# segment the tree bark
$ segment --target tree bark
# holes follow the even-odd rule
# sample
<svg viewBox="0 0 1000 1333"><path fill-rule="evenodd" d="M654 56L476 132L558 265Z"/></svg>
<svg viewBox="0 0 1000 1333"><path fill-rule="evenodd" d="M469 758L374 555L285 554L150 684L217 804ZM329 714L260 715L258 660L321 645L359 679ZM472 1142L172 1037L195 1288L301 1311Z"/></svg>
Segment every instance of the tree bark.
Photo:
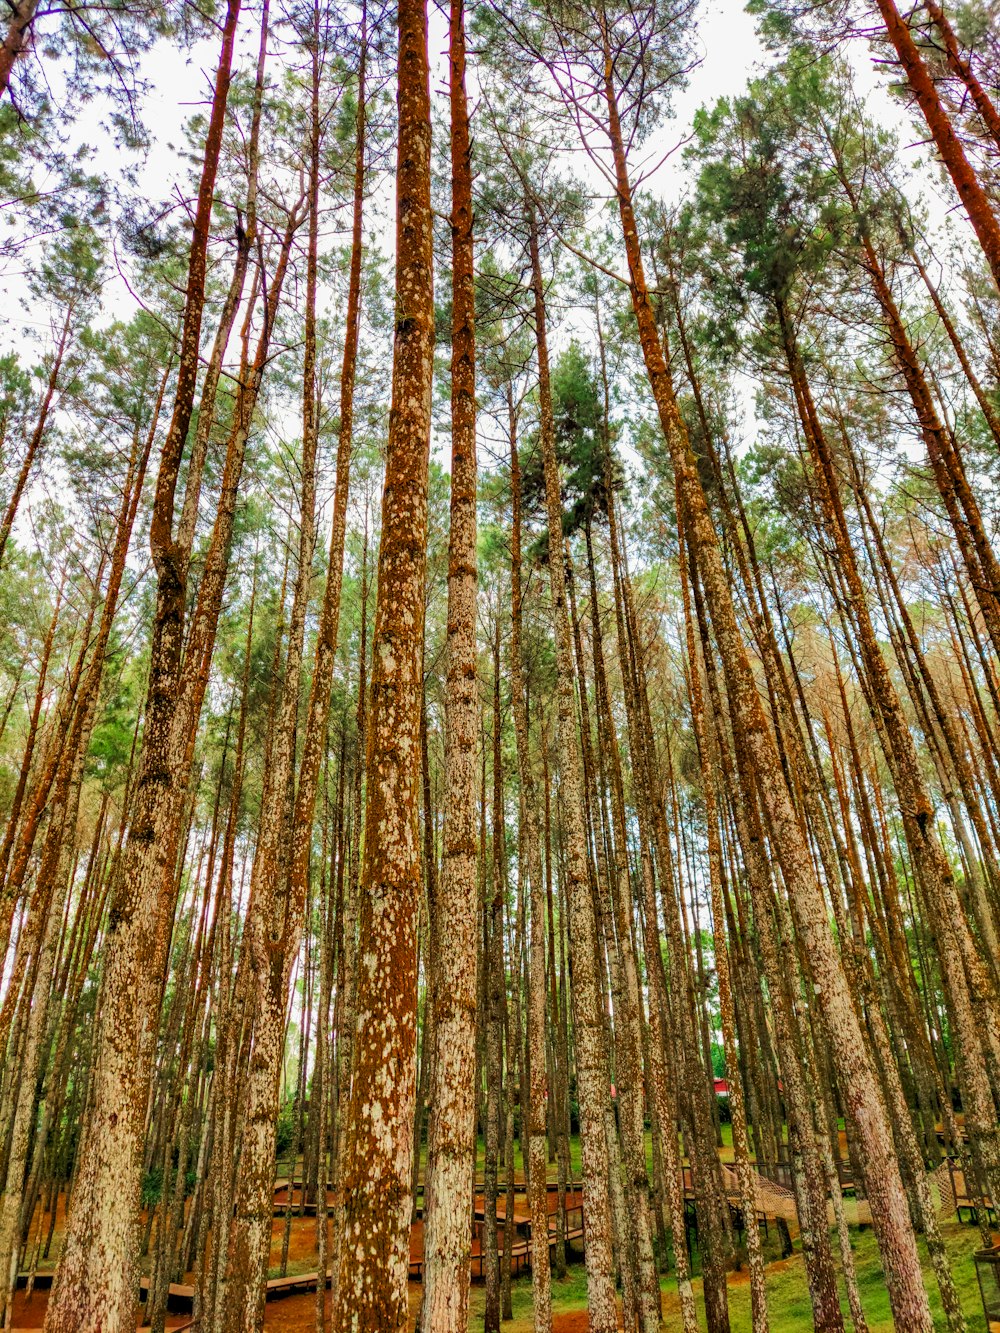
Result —
<svg viewBox="0 0 1000 1333"><path fill-rule="evenodd" d="M475 1156L475 1065L478 933L477 928L476 749L480 724L476 655L477 557L477 489L475 371L475 299L471 149L465 79L464 0L450 0L450 68L452 217L451 497L449 530L443 859L435 923L434 1043L428 1138L428 1173L433 1183L426 1205L424 1245L425 1261L421 1325L438 1333L464 1333L468 1323L471 1239L469 1211Z"/></svg>
<svg viewBox="0 0 1000 1333"><path fill-rule="evenodd" d="M523 855L519 862L527 868L530 899L530 928L527 1015L527 1041L529 1072L528 1135L528 1197L531 1228L533 1323L535 1333L550 1333L552 1321L546 1170L546 1102L548 1095L545 1030L546 986L545 889L543 878L537 810L537 790L530 756L527 709L527 672L522 637L521 527L522 493L519 453L517 443L518 424L511 393L508 389L508 410L512 507L511 528L511 629L510 662L516 752L521 793L519 831ZM552 1017L553 1028L558 1022L554 1007Z"/></svg>
<svg viewBox="0 0 1000 1333"><path fill-rule="evenodd" d="M821 889L815 878L810 852L787 789L773 733L765 717L738 624L707 502L673 392L645 280L613 80L613 62L606 56L605 94L619 208L628 263L632 304L650 383L684 503L687 529L699 570L724 666L736 724L744 733L784 874L791 888L796 922L809 958L818 999L825 1014L839 1074L866 1152L866 1180L894 1318L915 1333L930 1333L932 1325L905 1194L872 1061L831 936Z"/></svg>
<svg viewBox="0 0 1000 1333"><path fill-rule="evenodd" d="M547 343L543 277L533 205L529 202L529 239L539 373L542 442L548 534L548 561L557 667L559 766L565 795L567 892L573 959L574 1034L580 1107L585 1239L590 1327L593 1333L614 1333L617 1328L611 1218L608 1195L609 1168L605 1121L608 1067L597 965L599 947L587 864L583 780L575 718L573 655L566 597L566 578L562 546L562 506L555 443Z"/></svg>
<svg viewBox="0 0 1000 1333"><path fill-rule="evenodd" d="M980 243L996 283L1000 288L1000 227L987 195L970 163L951 122L941 103L936 89L907 23L900 14L893 0L875 0L887 35L898 57L908 84L924 116L943 163L950 176Z"/></svg>
<svg viewBox="0 0 1000 1333"><path fill-rule="evenodd" d="M342 1186L346 1197L335 1333L383 1333L406 1326L417 1005L415 932L421 880L420 847L417 827L429 450L434 321L430 168L431 138L426 8L423 0L403 0L399 5L396 319L391 413L382 514L382 529L369 722L367 803L363 857L353 1082L361 1092L352 1099Z"/></svg>

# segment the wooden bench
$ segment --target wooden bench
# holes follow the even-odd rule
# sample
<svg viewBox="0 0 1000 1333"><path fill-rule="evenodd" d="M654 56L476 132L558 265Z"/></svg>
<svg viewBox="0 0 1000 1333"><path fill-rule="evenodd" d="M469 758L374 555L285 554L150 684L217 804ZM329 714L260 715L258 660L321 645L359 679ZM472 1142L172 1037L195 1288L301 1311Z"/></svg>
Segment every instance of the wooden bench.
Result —
<svg viewBox="0 0 1000 1333"><path fill-rule="evenodd" d="M289 1295L315 1290L319 1279L318 1271L269 1279L266 1285L266 1300L279 1299ZM330 1284L332 1273L328 1272L326 1276L326 1285Z"/></svg>
<svg viewBox="0 0 1000 1333"><path fill-rule="evenodd" d="M193 1309L195 1294L195 1288L187 1284L170 1283L168 1286L167 1309L173 1312L185 1312ZM140 1277L139 1288L139 1297L141 1301L146 1300L148 1295L150 1279L144 1275Z"/></svg>

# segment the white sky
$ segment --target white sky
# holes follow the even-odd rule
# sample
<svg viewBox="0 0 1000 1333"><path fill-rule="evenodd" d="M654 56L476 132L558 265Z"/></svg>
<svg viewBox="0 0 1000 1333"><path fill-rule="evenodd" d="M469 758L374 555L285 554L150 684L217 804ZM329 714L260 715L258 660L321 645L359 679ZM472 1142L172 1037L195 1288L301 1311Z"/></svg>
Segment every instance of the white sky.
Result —
<svg viewBox="0 0 1000 1333"><path fill-rule="evenodd" d="M206 101L217 56L217 42L205 40L188 54L163 41L142 58L141 69L152 86L144 107L153 142L141 170L142 191L151 199L165 199L176 187L186 188L187 165L176 154L185 118ZM691 75L688 86L674 97L674 115L647 146L650 163L689 132L695 111L719 96L740 93L749 79L763 68L764 56L756 36L754 20L746 14L740 0L703 0L697 20L698 42L703 59ZM97 101L85 108L70 131L72 143L87 142L96 149L95 168L115 174L119 154L101 117L106 109ZM900 106L884 92L884 77L874 71L867 49L855 42L852 53L860 87L869 94L879 112L901 127L903 138L911 137ZM445 18L436 6L431 6L432 91L442 101L447 78ZM683 162L679 153L669 157L647 187L669 197L682 189ZM256 17L247 7L242 15L237 58L244 69L252 69L258 40ZM104 297L108 313L126 315L133 303L122 283L113 276ZM0 275L0 289L15 298L23 293L19 265ZM17 332L7 323L5 342ZM30 310L19 323L34 324Z"/></svg>
<svg viewBox="0 0 1000 1333"><path fill-rule="evenodd" d="M198 106L206 107L218 52L217 40L205 41L188 54L163 41L142 58L141 69L151 85L144 112L153 141L140 169L141 193L151 200L163 200L180 191L190 194L189 166L178 153L185 120ZM697 20L697 40L702 60L691 74L687 87L674 96L674 114L644 146L644 159L636 168L654 163L689 134L696 110L723 95L736 95L766 66L766 57L756 37L754 20L744 12L742 0L702 0ZM48 312L30 307L21 312L17 303L26 297L22 263L16 263L0 274L0 301L9 314L0 333L0 352L23 344L25 333L37 344L23 352L26 360L37 358L50 344ZM888 93L884 71L874 66L866 43L855 41L847 52L854 66L859 92L867 96L869 108L897 131L904 146L916 138L901 102ZM94 167L114 177L120 159L111 135L101 118L105 109L97 101L84 108L70 132L71 143L88 143L96 149ZM928 201L935 226L941 225L954 202L940 183L937 170L916 170L927 158L921 147L905 147L902 155ZM430 4L431 87L443 112L447 85L447 32L445 16L435 4ZM678 198L685 188L683 154L671 154L644 188L669 200ZM103 317L129 317L136 303L120 275L112 269L104 291ZM248 7L243 12L238 40L238 62L245 71L253 69L259 38L258 15ZM390 182L386 184L385 215L376 241L392 253ZM39 247L28 247L29 258L37 259Z"/></svg>

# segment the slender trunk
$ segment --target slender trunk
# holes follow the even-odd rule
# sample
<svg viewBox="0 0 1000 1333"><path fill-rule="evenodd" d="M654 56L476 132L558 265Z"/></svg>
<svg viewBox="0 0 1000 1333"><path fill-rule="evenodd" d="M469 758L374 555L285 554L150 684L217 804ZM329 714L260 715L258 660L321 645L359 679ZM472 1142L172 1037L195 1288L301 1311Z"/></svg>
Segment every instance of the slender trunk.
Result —
<svg viewBox="0 0 1000 1333"><path fill-rule="evenodd" d="M464 1333L468 1323L471 1240L468 1213L475 1155L475 1070L477 963L476 747L479 727L478 686L476 668L477 541L476 504L475 305L471 149L465 82L464 0L450 0L450 67L452 214L451 490L448 571L448 633L445 712L444 852L435 923L435 940L446 943L432 962L435 974L431 1111L428 1138L428 1172L434 1181L426 1212L422 1326L443 1333Z"/></svg>
<svg viewBox="0 0 1000 1333"><path fill-rule="evenodd" d="M342 1182L346 1197L335 1333L384 1333L406 1326L417 1002L415 933L421 880L420 846L417 826L430 419L433 364L432 215L430 195L431 138L426 7L422 0L401 0L397 11L399 32L396 317L391 415L385 479L369 725L368 772L357 985L357 1019L353 1079L365 1094L353 1099Z"/></svg>
<svg viewBox="0 0 1000 1333"><path fill-rule="evenodd" d="M898 1323L914 1332L928 1333L932 1326L906 1199L887 1117L863 1031L860 1026L827 921L826 908L798 815L790 799L773 733L765 716L737 619L708 505L674 395L646 285L609 55L606 64L605 91L620 213L629 271L632 302L649 379L683 499L688 534L704 588L726 675L735 720L750 750L761 799L768 813L778 856L791 890L795 913L827 1024L842 1085L866 1152L868 1194L872 1201L874 1225L885 1267L891 1307Z"/></svg>
<svg viewBox="0 0 1000 1333"><path fill-rule="evenodd" d="M559 765L565 797L567 891L573 959L574 1034L580 1109L585 1239L590 1327L593 1333L616 1333L617 1317L613 1277L612 1230L608 1192L609 1168L605 1121L608 1069L598 973L598 939L587 864L583 782L573 694L574 673L562 544L562 508L555 440L547 342L544 286L533 206L529 204L530 247L541 410L541 433L548 529L548 561L557 668Z"/></svg>
<svg viewBox="0 0 1000 1333"><path fill-rule="evenodd" d="M680 562L685 621L692 717L700 759L707 834L715 964L736 1166L748 1248L751 1290L751 1316L753 1333L768 1333L769 1325L754 1176L750 1161L743 1087L737 1052L733 989L729 952L725 934L722 878L723 868L715 792L715 766L704 716L704 700L700 676L701 668L696 654L683 539ZM702 655L711 651L710 644L702 642Z"/></svg>
<svg viewBox="0 0 1000 1333"><path fill-rule="evenodd" d="M636 682L636 663L631 656L635 640L630 630L634 619L629 612L631 589L620 543L609 457L607 461L609 536L615 585L615 603L619 657L625 697L633 782L637 798L640 847L641 912L647 977L650 990L649 1014L651 1094L660 1128L666 1199L684 1333L693 1333L698 1328L687 1241L682 1163L678 1135L680 1113L674 1060L673 1019L664 965L656 904L652 848L654 839L649 797L649 780Z"/></svg>
<svg viewBox="0 0 1000 1333"><path fill-rule="evenodd" d="M297 207L290 213L267 295L255 355L244 354L216 516L188 639L183 674L168 668L176 649L161 642L156 673L152 673L136 810L116 876L102 993L95 1074L65 1244L46 1326L53 1330L90 1329L94 1320L107 1320L108 1300L120 1321L131 1317L135 1288L135 1252L128 1253L139 1215L139 1165L156 1026L177 889L175 867L198 720L204 698L226 582L240 476L291 249L300 218ZM171 628L167 639L180 631L179 617ZM168 551L164 567L174 567Z"/></svg>
<svg viewBox="0 0 1000 1333"><path fill-rule="evenodd" d="M29 1027L21 1060L6 1181L0 1204L0 1279L9 1270L15 1274L20 1237L16 1230L23 1199L22 1192L29 1160L29 1140L36 1082L42 1077L43 1045L54 956L55 934L70 881L84 760L96 710L128 550L158 416L159 402L143 448L137 440L116 523L116 535L99 627L74 724L67 739L54 792L51 823L36 878L33 919L23 927L18 946L20 969L16 961L6 1000L19 991L17 976L31 947L41 944L40 953L34 964L35 978L22 999L30 1005ZM4 1035L0 1034L0 1050L6 1045Z"/></svg>
<svg viewBox="0 0 1000 1333"><path fill-rule="evenodd" d="M930 796L921 773L915 745L879 646L852 548L829 450L784 311L778 310L789 368L807 442L814 462L823 520L838 550L838 568L849 592L852 616L871 693L872 710L877 726L880 720L886 755L901 807L906 841L920 885L934 919L942 976L951 1005L957 1043L962 1053L961 1069L969 1132L991 1191L1000 1198L1000 1137L986 1069L998 1046L995 990L959 900L951 868L937 839Z"/></svg>
<svg viewBox="0 0 1000 1333"><path fill-rule="evenodd" d="M336 1327L340 1286L341 1242L344 1232L346 1205L342 1183L353 1086L352 1081L354 1037L356 1022L356 942L360 873L360 855L362 824L362 800L366 747L367 719L367 668L368 534L366 505L361 568L361 619L358 670L358 693L356 715L357 738L353 777L350 859L340 931L342 968L338 992L340 1019L338 1026L338 1070L337 1134L334 1162L333 1182L335 1209L330 1248L331 1258L331 1326Z"/></svg>
<svg viewBox="0 0 1000 1333"><path fill-rule="evenodd" d="M927 122L931 135L979 240L996 283L1000 288L1000 225L983 188L942 105L933 81L906 21L900 14L893 0L875 0L890 43L895 50L907 82Z"/></svg>
<svg viewBox="0 0 1000 1333"><path fill-rule="evenodd" d="M20 502L29 479L32 467L44 440L46 427L57 388L59 377L70 339L70 332L74 311L71 302L67 307L64 321L54 353L36 423L28 444L13 490L0 524L0 562L1 566ZM0 97L6 85L4 74L4 58L7 52L7 43L0 50ZM29 0L28 7L32 13L36 5ZM16 10L11 27L17 22Z"/></svg>
<svg viewBox="0 0 1000 1333"><path fill-rule="evenodd" d="M493 802L493 853L487 900L484 911L486 1019L485 1048L486 1114L484 1141L484 1219L482 1233L482 1271L485 1284L484 1333L500 1333L500 1286L499 1237L497 1207L499 1192L499 1159L501 1144L501 1106L503 1075L502 1007L505 982L505 963L503 939L504 905L503 857L498 845L499 805L501 777L495 768ZM499 717L499 674L496 668L497 652L494 659L493 709L494 763L498 747Z"/></svg>
<svg viewBox="0 0 1000 1333"><path fill-rule="evenodd" d="M326 738L334 661L338 634L352 436L352 415L359 298L353 272L360 263L360 245L353 247L341 395L341 425L329 555L296 788L293 775L296 726L300 692L303 637L314 540L314 495L317 448L316 320L321 136L319 99L321 71L319 13L314 8L309 190L309 233L303 377L303 464L302 527L283 693L251 886L247 952L254 974L251 1005L253 1040L237 1186L237 1219L231 1232L223 1328L236 1330L262 1318L271 1229L273 1167L288 988L299 947L308 894L316 798ZM358 124L363 125L363 74Z"/></svg>
<svg viewBox="0 0 1000 1333"><path fill-rule="evenodd" d="M588 523L585 532L591 599L591 616L598 722L599 751L609 771L612 817L609 840L613 867L608 876L623 1000L616 1009L616 1084L629 1210L634 1232L639 1323L644 1332L655 1333L661 1322L660 1295L654 1257L645 1150L642 1030L642 1011L638 970L631 929L632 903L622 771L605 670L600 612L591 527Z"/></svg>
<svg viewBox="0 0 1000 1333"><path fill-rule="evenodd" d="M1000 447L1000 416L985 392L971 364L962 339L946 306L936 286L932 281L915 249L911 248L911 256L930 297L964 373L997 446Z"/></svg>
<svg viewBox="0 0 1000 1333"><path fill-rule="evenodd" d="M996 147L1000 149L1000 113L977 77L970 62L961 52L957 37L944 10L937 0L923 0L923 5L944 42L945 56L949 69L962 82Z"/></svg>
<svg viewBox="0 0 1000 1333"><path fill-rule="evenodd" d="M535 1333L550 1333L552 1322L550 1261L548 1231L546 1137L546 1104L549 1094L546 1064L546 1036L545 1031L546 985L545 889L543 877L537 807L537 790L530 756L526 694L528 675L522 639L521 529L522 497L520 464L517 442L518 425L512 390L508 387L508 408L511 484L511 624L510 667L516 752L521 792L519 834L524 854L520 862L527 869L530 900L530 936L528 970L527 1037L529 1073L527 1188L531 1228L533 1323ZM553 1003L552 1026L557 1026L557 1014ZM553 955L553 1001L555 980Z"/></svg>
<svg viewBox="0 0 1000 1333"><path fill-rule="evenodd" d="M18 823L31 772L32 763L38 738L53 645L63 604L63 579L58 588L48 628L42 646L33 700L17 783L12 797L2 846L0 850L0 879L3 883L3 890L0 896L0 928L2 935L0 942L0 957L5 956L9 945L11 922L17 903L19 885L10 887L7 873L7 868L19 827Z"/></svg>

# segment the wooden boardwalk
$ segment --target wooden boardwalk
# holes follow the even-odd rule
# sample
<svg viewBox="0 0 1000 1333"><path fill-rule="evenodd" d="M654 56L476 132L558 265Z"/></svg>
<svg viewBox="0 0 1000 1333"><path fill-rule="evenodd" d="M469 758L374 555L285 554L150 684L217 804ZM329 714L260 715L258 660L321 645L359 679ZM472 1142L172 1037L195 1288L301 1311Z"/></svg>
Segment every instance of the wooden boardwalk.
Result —
<svg viewBox="0 0 1000 1333"><path fill-rule="evenodd" d="M170 1284L168 1296L168 1309L175 1313L187 1313L192 1312L195 1292L193 1286L182 1284ZM54 1278L54 1270L37 1271L33 1276L32 1290L47 1291L51 1289ZM183 1333L195 1327L197 1321L192 1318L186 1322L172 1327L168 1333ZM30 1274L19 1273L16 1284L19 1290L27 1287ZM145 1300L145 1294L148 1289L148 1278L144 1276L140 1279L140 1297ZM149 1325L137 1324L137 1333ZM18 1333L16 1324L11 1333Z"/></svg>
<svg viewBox="0 0 1000 1333"><path fill-rule="evenodd" d="M794 1192L765 1165L763 1170L753 1169L757 1222L764 1225L773 1219L798 1220ZM515 1237L510 1254L512 1274L518 1275L531 1269L531 1217L524 1204L524 1184L517 1189L513 1217ZM938 1187L943 1209L961 1214L974 1206L966 1194L963 1174L953 1161L947 1161L929 1177ZM316 1216L316 1201L302 1198L302 1180L282 1177L274 1185L274 1216L284 1216L290 1206L293 1215ZM567 1244L584 1243L583 1195L581 1182L567 1184L564 1239ZM268 1279L265 1296L268 1301L315 1290L320 1279L318 1270ZM844 1212L849 1225L871 1225L869 1201L855 1198L853 1182L841 1180ZM473 1280L485 1278L482 1248L485 1203L474 1204L474 1218L471 1266ZM168 1289L168 1310L178 1314L192 1311L196 1293L193 1284L171 1283ZM742 1198L734 1167L721 1163L723 1189L729 1206L742 1215ZM418 1236L411 1233L410 1280L422 1281L425 1263L422 1230ZM558 1209L558 1185L548 1181L549 1215L548 1244L551 1251L559 1241L555 1219ZM684 1202L693 1213L698 1202L690 1166L684 1168ZM503 1262L503 1231L505 1224L506 1190L497 1199L499 1258ZM40 1289L52 1287L52 1271L34 1273L31 1286ZM140 1278L139 1300L147 1298L149 1278ZM332 1212L335 1202L331 1184L327 1184L327 1203ZM18 1275L18 1287L27 1286L28 1274ZM833 1202L829 1203L829 1222L834 1224ZM474 1192L482 1197L485 1186L477 1184ZM328 1286L332 1275L328 1270L324 1280ZM423 1208L416 1208L419 1219Z"/></svg>
<svg viewBox="0 0 1000 1333"><path fill-rule="evenodd" d="M527 1209L515 1203L513 1216L516 1238L511 1247L511 1269L515 1276L530 1269L531 1243L531 1221ZM285 1215L290 1203L293 1214L315 1216L316 1202L302 1199L302 1180L295 1178L279 1178L275 1183L275 1216ZM567 1183L566 1227L563 1234L566 1244L584 1241L582 1182ZM268 1299L303 1290L314 1290L320 1274L314 1272L295 1278L275 1279L268 1283ZM475 1221L471 1267L473 1279L484 1280L482 1243L485 1203L477 1203L474 1208ZM412 1281L422 1281L425 1262L421 1243L417 1253L410 1251L409 1276ZM558 1184L547 1181L549 1203L549 1217L554 1218L558 1208ZM497 1199L497 1220L502 1233L505 1222L506 1190ZM549 1246L552 1250L559 1240L555 1223L549 1226ZM332 1185L328 1184L328 1207L332 1209L335 1202ZM485 1186L479 1182L475 1187L475 1194L483 1197ZM515 1192L520 1199L524 1199L524 1185ZM502 1262L503 1250L501 1233L498 1253ZM423 1196L422 1183L417 1192L418 1201ZM417 1217L422 1217L422 1205L418 1204Z"/></svg>
<svg viewBox="0 0 1000 1333"><path fill-rule="evenodd" d="M266 1286L266 1300L270 1301L293 1295L315 1291L321 1278L318 1270L268 1279ZM511 1248L511 1268L514 1275L530 1269L531 1243L530 1219L525 1211L515 1207L514 1220L517 1238ZM567 1189L566 1225L564 1235L566 1243L583 1240L582 1184L575 1183ZM188 1283L169 1283L167 1309L174 1314L191 1313L194 1307L196 1288ZM315 1216L316 1203L301 1200L301 1181L282 1179L275 1182L275 1196L291 1189L292 1212ZM479 1248L471 1257L472 1278L484 1278L481 1244L482 1221L476 1221L474 1246ZM420 1253L410 1255L409 1279L419 1281L423 1277L422 1232L419 1238ZM32 1288L40 1290L50 1290L55 1272L48 1270L33 1275ZM150 1279L143 1274L139 1284L139 1302L147 1298ZM289 1200L276 1198L274 1212L277 1217L285 1214ZM550 1223L548 1238L550 1249L555 1247L558 1237L555 1225ZM504 1198L498 1201L498 1221L501 1228L504 1224ZM28 1286L29 1274L19 1274L17 1285L22 1288ZM558 1192L558 1186L549 1185L550 1201ZM332 1271L327 1270L324 1283L329 1287ZM558 1206L549 1210L550 1219L554 1219ZM194 1320L180 1327L187 1330L194 1326ZM479 1216L483 1211L481 1206L476 1211ZM499 1252L502 1261L502 1243Z"/></svg>
<svg viewBox="0 0 1000 1333"><path fill-rule="evenodd" d="M511 1270L515 1276L531 1268L532 1230L530 1212L515 1202L512 1218L516 1237L510 1250ZM566 1186L565 1225L562 1239L568 1244L577 1241L583 1244L584 1234L582 1182ZM485 1219L485 1202L474 1206L474 1233L471 1260L472 1278L484 1279L482 1237ZM558 1185L549 1182L547 1187L549 1207L548 1245L550 1250L555 1248L559 1239L556 1219L558 1211ZM498 1246L499 1261L503 1262L503 1231L506 1221L506 1193L497 1200ZM425 1260L422 1252L416 1255L410 1254L409 1277L416 1282L422 1280ZM483 1193L482 1187L477 1186L476 1194Z"/></svg>

